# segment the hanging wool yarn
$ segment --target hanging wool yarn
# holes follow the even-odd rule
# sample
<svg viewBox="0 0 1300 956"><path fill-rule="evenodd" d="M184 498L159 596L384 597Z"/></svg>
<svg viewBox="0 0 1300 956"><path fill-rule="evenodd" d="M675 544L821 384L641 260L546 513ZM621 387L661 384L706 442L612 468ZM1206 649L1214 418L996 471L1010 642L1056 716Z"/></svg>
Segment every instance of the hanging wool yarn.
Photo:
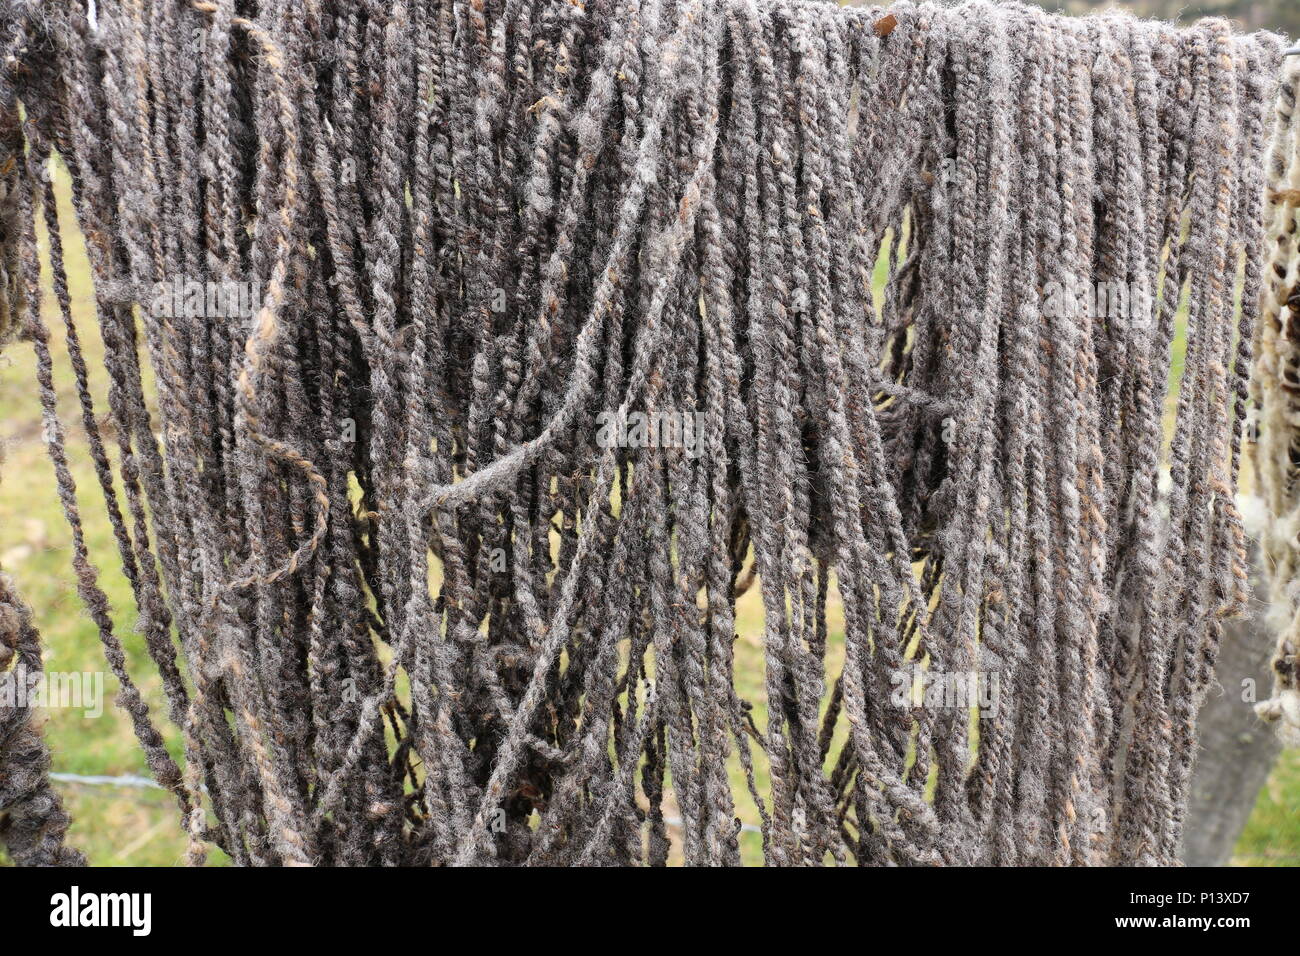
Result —
<svg viewBox="0 0 1300 956"><path fill-rule="evenodd" d="M1298 653L1300 642L1300 545L1297 537L1300 533L1300 394L1300 250L1296 242L1300 196L1300 124L1296 120L1296 101L1300 86L1300 62L1291 59L1279 92L1273 133L1266 160L1267 191L1264 219L1267 284L1264 291L1255 346L1255 369L1251 383L1255 442L1249 447L1265 521L1261 523L1260 544L1272 596L1268 614L1271 629L1279 635L1273 666L1275 674L1274 696L1256 706L1256 713L1267 722L1277 722L1280 737L1291 747L1300 744L1300 680Z"/></svg>
<svg viewBox="0 0 1300 956"><path fill-rule="evenodd" d="M1175 863L1200 702L1212 678L1222 619L1243 606L1246 557L1234 500L1262 263L1262 160L1283 40L1209 20L1186 30L1112 14L1074 19L992 2L852 8L799 0L248 0L4 2L0 91L14 204L4 243L5 315L34 345L50 453L73 536L76 576L153 776L175 795L196 863L215 845L240 864L733 864L741 861L741 817L754 814L768 864ZM50 368L34 217L48 224L47 260L95 469L181 758L174 757L130 671L84 539ZM55 153L66 165L89 256L110 384L102 432L69 299L54 191L42 171ZM762 604L761 679L738 681L737 601L752 589ZM58 845L66 821L48 798L47 842ZM0 800L20 753L4 738Z"/></svg>

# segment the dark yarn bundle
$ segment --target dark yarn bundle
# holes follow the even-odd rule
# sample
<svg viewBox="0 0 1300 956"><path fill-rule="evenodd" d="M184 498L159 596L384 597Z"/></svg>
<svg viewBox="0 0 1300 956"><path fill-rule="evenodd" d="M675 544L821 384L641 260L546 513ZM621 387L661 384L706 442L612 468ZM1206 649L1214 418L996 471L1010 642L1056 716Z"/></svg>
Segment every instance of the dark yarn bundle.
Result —
<svg viewBox="0 0 1300 956"><path fill-rule="evenodd" d="M13 131L16 283L6 303L35 344L51 454L74 537L75 570L151 770L177 799L197 863L213 843L241 864L591 864L740 862L741 812L755 813L771 864L1174 863L1200 705L1212 676L1221 623L1244 602L1242 529L1234 501L1261 263L1261 160L1282 42L1208 21L1188 30L1116 16L1067 19L1011 3L850 8L791 0L165 0L7 1L0 24L0 103ZM166 703L153 714L132 680L82 536L41 318L36 215L50 225L49 263L99 481ZM42 171L53 151L66 163L89 252L108 372L110 433L101 434L67 291L53 190ZM893 693L912 668L1001 688L987 714ZM752 586L762 599L762 688L745 695L737 681L736 600ZM1078 289L1122 288L1131 309L1076 308ZM175 760L156 727L161 715L179 729L184 758ZM1170 442L1162 422L1172 367L1180 373ZM242 289L256 294L247 316L222 308ZM1175 333L1186 324L1186 358L1173 365Z"/></svg>

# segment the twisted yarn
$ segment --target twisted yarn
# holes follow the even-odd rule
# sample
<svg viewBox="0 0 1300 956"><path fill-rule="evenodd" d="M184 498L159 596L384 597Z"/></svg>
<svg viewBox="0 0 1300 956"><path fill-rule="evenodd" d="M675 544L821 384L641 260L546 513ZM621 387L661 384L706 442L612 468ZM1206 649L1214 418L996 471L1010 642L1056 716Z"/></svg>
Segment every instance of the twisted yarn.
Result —
<svg viewBox="0 0 1300 956"><path fill-rule="evenodd" d="M1257 339L1255 373L1251 382L1257 440L1251 451L1264 516L1260 535L1263 566L1269 577L1271 601L1268 620L1279 637L1273 663L1275 683L1273 696L1255 707L1258 715L1267 722L1277 722L1279 735L1290 745L1300 744L1300 689L1297 685L1297 648L1300 644L1300 567L1296 536L1300 531L1300 500L1297 496L1297 445L1300 438L1300 251L1296 244L1297 216L1300 209L1300 143L1296 112L1297 92L1300 88L1300 64L1289 63L1280 89L1273 132L1266 162L1267 190L1264 220L1267 263Z"/></svg>

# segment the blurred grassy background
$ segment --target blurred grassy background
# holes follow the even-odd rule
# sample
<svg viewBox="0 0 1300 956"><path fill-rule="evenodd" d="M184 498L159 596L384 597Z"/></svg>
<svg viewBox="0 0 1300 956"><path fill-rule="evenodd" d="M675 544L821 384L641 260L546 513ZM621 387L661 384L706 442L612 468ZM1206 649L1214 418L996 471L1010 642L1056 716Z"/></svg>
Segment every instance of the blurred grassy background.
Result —
<svg viewBox="0 0 1300 956"><path fill-rule="evenodd" d="M13 342L0 356L0 438L6 457L0 469L0 563L32 607L45 641L47 669L64 673L105 670L97 634L76 593L70 565L70 536L56 495L52 469L43 447L32 347L28 342ZM181 861L185 845L176 807L169 794L153 789L59 783L74 820L70 837L94 865L174 865ZM119 562L88 451L63 343L65 333L45 275L46 296L41 306L53 340L60 408L92 557L101 570L101 583L112 605L117 631L127 650L132 675L159 718L163 709L160 683L137 632L133 599ZM104 716L87 720L80 710L49 710L45 730L56 772L84 775L148 775L128 722L110 705L118 684L106 674ZM1287 752L1277 766L1240 841L1234 862L1255 865L1297 865L1300 855L1300 752ZM57 178L74 314L84 344L97 411L106 412L106 380L83 242L76 232L64 176ZM757 725L765 726L761 604L755 587L738 604L737 683L739 692L754 704ZM842 614L832 587L829 611L830 673L837 673L843 654ZM747 824L757 825L759 815L745 794L745 781L733 756L732 771L738 813ZM1233 1L1199 7L1273 6L1291 20L1300 20L1300 4ZM761 862L760 836L748 829L741 836L746 862ZM177 731L158 720L177 758L181 755ZM766 767L756 759L759 792L766 790ZM1175 354L1175 382L1181 367L1181 341ZM1280 28L1283 21L1249 22ZM1103 5L1068 1L1071 8ZM1155 3L1127 5L1154 8Z"/></svg>
<svg viewBox="0 0 1300 956"><path fill-rule="evenodd" d="M1112 7L1125 9L1143 17L1188 22L1204 17L1222 17L1235 21L1239 28L1249 30L1270 30L1284 33L1293 38L1300 37L1300 4L1293 0L1125 0L1118 2L1111 0L1043 0L1041 5L1048 9L1057 9L1076 14Z"/></svg>

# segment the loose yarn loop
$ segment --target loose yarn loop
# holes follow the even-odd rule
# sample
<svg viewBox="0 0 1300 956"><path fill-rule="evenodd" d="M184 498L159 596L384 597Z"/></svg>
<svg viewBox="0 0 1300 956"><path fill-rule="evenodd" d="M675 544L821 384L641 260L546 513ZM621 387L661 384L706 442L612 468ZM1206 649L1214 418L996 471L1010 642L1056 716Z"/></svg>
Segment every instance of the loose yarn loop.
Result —
<svg viewBox="0 0 1300 956"><path fill-rule="evenodd" d="M175 794L197 863L212 843L240 864L733 864L741 861L739 803L753 801L769 864L1175 863L1199 704L1212 677L1222 620L1244 604L1245 555L1234 501L1261 268L1262 153L1283 43L1208 20L1186 31L1113 14L1073 20L1015 4L894 4L886 10L784 0L158 1L40 3L7 0L2 21L4 116L16 133L19 292L6 298L38 350L39 389L79 579L152 773ZM184 760L174 760L129 672L86 549L55 403L32 218L49 224L49 263L99 483ZM95 278L96 315L106 350L112 454L99 427L67 290L54 194L40 172L54 151L66 165ZM1001 688L985 713L895 693L916 669ZM199 289L254 283L260 299L246 317L169 305L177 276ZM755 586L763 609L761 688L738 679L737 599ZM1171 368L1179 373L1169 448L1162 423ZM1120 312L1079 295L1122 288ZM1173 342L1185 314L1186 358L1175 367Z"/></svg>

